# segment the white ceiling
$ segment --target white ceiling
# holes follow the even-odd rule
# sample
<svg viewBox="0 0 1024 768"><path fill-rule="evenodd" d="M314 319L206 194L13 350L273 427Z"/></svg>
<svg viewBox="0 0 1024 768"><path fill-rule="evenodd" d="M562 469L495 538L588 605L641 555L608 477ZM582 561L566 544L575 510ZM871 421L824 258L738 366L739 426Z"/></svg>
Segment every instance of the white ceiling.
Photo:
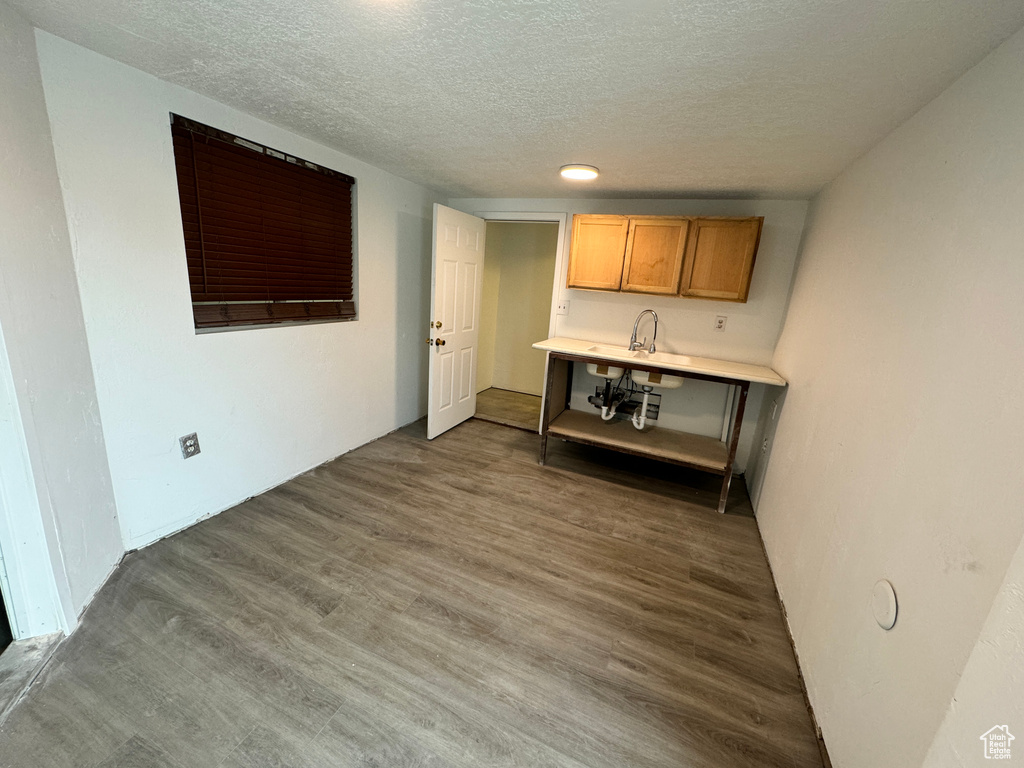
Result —
<svg viewBox="0 0 1024 768"><path fill-rule="evenodd" d="M807 197L1024 24L1022 0L403 0L13 0L12 4L43 29L455 197ZM570 161L598 165L603 174L597 183L571 185L556 176L557 167Z"/></svg>

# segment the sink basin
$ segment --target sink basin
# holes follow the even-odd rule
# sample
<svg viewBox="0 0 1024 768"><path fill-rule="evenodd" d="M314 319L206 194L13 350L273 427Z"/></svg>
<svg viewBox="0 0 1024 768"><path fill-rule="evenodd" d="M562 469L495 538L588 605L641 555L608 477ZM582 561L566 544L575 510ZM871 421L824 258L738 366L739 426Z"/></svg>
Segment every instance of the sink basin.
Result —
<svg viewBox="0 0 1024 768"><path fill-rule="evenodd" d="M682 386L684 379L683 377L657 373L650 373L645 371L631 370L631 379L639 386L650 386L655 388L668 389L674 389Z"/></svg>
<svg viewBox="0 0 1024 768"><path fill-rule="evenodd" d="M651 353L643 349L631 351L623 347L609 345L598 344L588 347L586 351L604 355L632 358L638 361L649 362L653 364L662 363L677 365L691 365L691 358L687 356L660 352Z"/></svg>
<svg viewBox="0 0 1024 768"><path fill-rule="evenodd" d="M608 365L586 364L587 372L592 375L608 379L619 379L625 372L625 368Z"/></svg>

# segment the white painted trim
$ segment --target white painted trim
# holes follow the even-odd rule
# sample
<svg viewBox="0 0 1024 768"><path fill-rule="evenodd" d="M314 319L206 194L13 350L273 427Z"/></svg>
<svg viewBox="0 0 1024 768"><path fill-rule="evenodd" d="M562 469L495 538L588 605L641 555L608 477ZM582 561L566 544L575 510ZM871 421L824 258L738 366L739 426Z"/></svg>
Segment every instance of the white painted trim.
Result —
<svg viewBox="0 0 1024 768"><path fill-rule="evenodd" d="M60 631L68 634L77 623L66 582L63 596L58 586L49 548L21 415L17 406L16 392L3 337L0 332L0 550L3 554L0 584L15 640Z"/></svg>
<svg viewBox="0 0 1024 768"><path fill-rule="evenodd" d="M518 222L550 222L559 224L555 258L555 275L552 290L552 296L549 312L549 338L557 337L557 305L561 298L561 286L565 283L564 274L564 262L563 255L567 231L568 213L551 212L485 211L472 214L487 221Z"/></svg>

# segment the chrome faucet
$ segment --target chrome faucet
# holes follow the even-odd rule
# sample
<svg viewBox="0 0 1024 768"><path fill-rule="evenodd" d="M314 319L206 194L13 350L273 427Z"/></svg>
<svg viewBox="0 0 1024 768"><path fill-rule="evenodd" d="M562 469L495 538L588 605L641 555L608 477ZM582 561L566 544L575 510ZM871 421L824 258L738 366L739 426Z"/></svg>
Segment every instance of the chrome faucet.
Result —
<svg viewBox="0 0 1024 768"><path fill-rule="evenodd" d="M643 348L647 341L646 336L642 343L637 341L638 326L641 319L646 313L650 313L654 320L654 334L652 338L651 343L647 351L652 354L656 351L655 342L657 334L658 321L658 317L655 311L651 309L645 309L639 313L635 321L629 345L629 350L632 351Z"/></svg>

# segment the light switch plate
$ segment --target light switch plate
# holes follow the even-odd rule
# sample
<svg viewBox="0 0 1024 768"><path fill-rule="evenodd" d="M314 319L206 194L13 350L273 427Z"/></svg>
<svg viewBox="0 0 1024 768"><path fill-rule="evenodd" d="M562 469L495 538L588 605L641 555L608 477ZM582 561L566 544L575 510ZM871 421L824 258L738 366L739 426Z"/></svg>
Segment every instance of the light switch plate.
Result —
<svg viewBox="0 0 1024 768"><path fill-rule="evenodd" d="M567 299L558 303L557 306L556 314L560 316L564 316L569 314L569 309L570 303Z"/></svg>

